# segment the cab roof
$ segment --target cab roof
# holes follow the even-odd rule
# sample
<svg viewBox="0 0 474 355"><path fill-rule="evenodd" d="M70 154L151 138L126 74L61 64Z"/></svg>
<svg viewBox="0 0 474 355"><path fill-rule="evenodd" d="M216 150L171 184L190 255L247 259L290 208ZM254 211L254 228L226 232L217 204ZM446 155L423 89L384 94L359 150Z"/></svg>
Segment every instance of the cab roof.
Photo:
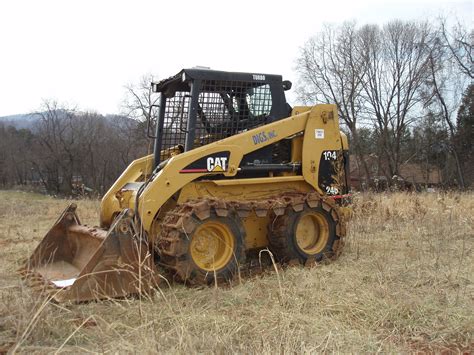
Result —
<svg viewBox="0 0 474 355"><path fill-rule="evenodd" d="M229 72L200 68L191 68L189 69L182 69L180 72L173 76L156 83L152 83L154 93L155 92L164 92L189 91L190 87L189 85L192 80L209 80L227 82L243 82L250 86L259 86L268 83L282 83L282 75L255 73Z"/></svg>

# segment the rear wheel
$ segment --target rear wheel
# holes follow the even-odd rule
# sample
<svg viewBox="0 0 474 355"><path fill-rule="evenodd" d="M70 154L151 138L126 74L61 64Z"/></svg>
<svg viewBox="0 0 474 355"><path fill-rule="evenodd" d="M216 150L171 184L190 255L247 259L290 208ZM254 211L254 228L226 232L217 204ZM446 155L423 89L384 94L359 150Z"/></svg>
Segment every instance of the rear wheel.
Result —
<svg viewBox="0 0 474 355"><path fill-rule="evenodd" d="M334 242L338 239L336 235L336 224L331 214L320 207L312 208L306 207L297 213L290 207L285 210L285 215L276 216L273 223L271 225L269 245L271 251L276 255L277 259L283 262L287 262L296 259L303 263L310 259L317 261L321 261L324 257L332 256Z"/></svg>

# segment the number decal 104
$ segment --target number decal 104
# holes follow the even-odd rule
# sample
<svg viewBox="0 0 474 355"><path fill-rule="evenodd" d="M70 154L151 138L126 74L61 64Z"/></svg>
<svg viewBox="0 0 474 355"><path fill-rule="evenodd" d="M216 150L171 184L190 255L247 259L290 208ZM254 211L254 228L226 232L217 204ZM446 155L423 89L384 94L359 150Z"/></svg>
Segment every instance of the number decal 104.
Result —
<svg viewBox="0 0 474 355"><path fill-rule="evenodd" d="M323 154L324 158L326 161L331 160L337 160L337 151L335 150L331 151L324 151Z"/></svg>

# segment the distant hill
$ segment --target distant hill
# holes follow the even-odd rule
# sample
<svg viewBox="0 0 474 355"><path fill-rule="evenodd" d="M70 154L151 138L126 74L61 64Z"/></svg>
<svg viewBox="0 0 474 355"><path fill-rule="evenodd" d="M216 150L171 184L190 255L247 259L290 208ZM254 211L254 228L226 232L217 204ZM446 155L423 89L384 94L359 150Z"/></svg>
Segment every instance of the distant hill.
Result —
<svg viewBox="0 0 474 355"><path fill-rule="evenodd" d="M37 113L33 113L29 114L20 114L5 116L0 116L0 125L11 126L15 127L17 129L28 129L35 133L35 125L38 121L41 116ZM107 121L111 123L119 124L123 124L125 128L131 129L139 126L140 122L129 117L117 114L109 114L105 115L100 115ZM65 112L61 113L59 109L57 114L60 118ZM74 114L81 115L82 113L78 111Z"/></svg>
<svg viewBox="0 0 474 355"><path fill-rule="evenodd" d="M32 129L34 125L37 120L37 116L33 114L15 114L17 115L1 116L0 117L0 124L3 124L2 123L7 126L12 126L16 128L17 129Z"/></svg>
<svg viewBox="0 0 474 355"><path fill-rule="evenodd" d="M33 113L29 114L19 114L4 116L0 116L0 125L11 126L17 129L28 129L33 132L37 131L35 125L38 121L40 117L37 113ZM108 114L106 115L101 115L106 121L112 123L120 125L124 125L123 128L128 129L137 128L140 124L140 122L123 115L115 114ZM81 114L81 112L76 112L77 116ZM61 113L58 113L58 116L61 116Z"/></svg>

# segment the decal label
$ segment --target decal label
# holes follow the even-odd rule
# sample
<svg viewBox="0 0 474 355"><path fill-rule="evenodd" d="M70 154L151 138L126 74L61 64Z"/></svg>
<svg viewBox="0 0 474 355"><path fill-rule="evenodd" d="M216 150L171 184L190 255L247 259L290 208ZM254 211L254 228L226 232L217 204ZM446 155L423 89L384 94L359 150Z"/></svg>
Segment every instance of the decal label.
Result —
<svg viewBox="0 0 474 355"><path fill-rule="evenodd" d="M277 134L274 129L270 131L263 131L256 134L252 136L252 138L254 145L260 144L277 137Z"/></svg>
<svg viewBox="0 0 474 355"><path fill-rule="evenodd" d="M324 139L324 135L325 135L324 129L315 129L315 139Z"/></svg>
<svg viewBox="0 0 474 355"><path fill-rule="evenodd" d="M336 150L326 150L321 153L318 176L318 186L328 195L334 196L344 192L345 184L345 175L343 157L342 151Z"/></svg>
<svg viewBox="0 0 474 355"><path fill-rule="evenodd" d="M333 151L327 150L329 151L324 151L322 154L324 158L324 160L337 160L338 155L336 150L331 150Z"/></svg>
<svg viewBox="0 0 474 355"><path fill-rule="evenodd" d="M228 171L228 164L230 156L230 151L224 151L211 154L200 158L193 162L189 164L178 172L182 173L222 173Z"/></svg>
<svg viewBox="0 0 474 355"><path fill-rule="evenodd" d="M252 75L253 79L254 80L262 80L264 81L265 79L265 75L259 74L254 74Z"/></svg>
<svg viewBox="0 0 474 355"><path fill-rule="evenodd" d="M326 186L326 193L329 195L338 195L339 193L339 189L336 187L330 186Z"/></svg>
<svg viewBox="0 0 474 355"><path fill-rule="evenodd" d="M207 171L210 172L223 172L227 170L227 157L208 157L207 160Z"/></svg>

